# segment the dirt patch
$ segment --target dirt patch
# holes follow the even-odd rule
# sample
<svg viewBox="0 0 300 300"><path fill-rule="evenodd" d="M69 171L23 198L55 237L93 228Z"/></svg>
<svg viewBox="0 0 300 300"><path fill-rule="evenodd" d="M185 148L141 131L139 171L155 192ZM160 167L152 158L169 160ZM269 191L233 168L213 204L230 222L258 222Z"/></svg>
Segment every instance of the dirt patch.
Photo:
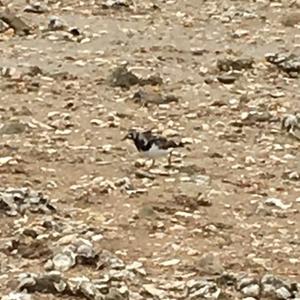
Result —
<svg viewBox="0 0 300 300"><path fill-rule="evenodd" d="M11 283L21 273L30 272L38 274L23 286L39 298L45 290L59 298L84 295L93 300L88 291L106 299L122 299L117 294L132 299L194 299L198 297L225 298L234 295L260 297L263 285L271 284L274 288L273 298L289 299L298 292L285 282L276 284L263 276L269 274L299 283L300 177L299 141L281 129L280 121L285 114L299 112L298 45L297 22L283 22L279 16L293 14L297 1L289 6L281 2L215 1L102 1L48 1L46 7L25 10L25 1L3 1L3 5L8 7L30 27L30 33L20 37L8 24L1 25L0 108L0 168L1 188L27 188L31 191L40 191L51 200L57 211L20 211L17 203L17 213L9 216L0 201L0 232L1 242L0 287L4 296L16 289ZM164 158L158 160L154 168L146 171L148 162L140 158L133 144L121 141L128 128L154 129L159 134L187 141L185 148L174 154L174 164L169 168ZM74 235L65 245L81 239L98 255L94 265L87 265L71 259L72 268L62 271L62 277L44 277L43 273L56 268L48 262L57 254L66 255L63 237ZM73 289L72 279L83 275L88 278L84 288ZM92 281L106 274L119 284ZM117 69L123 72L118 85L112 78ZM242 273L254 280L237 284L241 279ZM78 258L78 244L68 249ZM232 287L229 292L219 283L223 280ZM101 296L96 293L97 285L104 285ZM207 294L199 292L206 287ZM114 270L123 271L115 275Z"/></svg>

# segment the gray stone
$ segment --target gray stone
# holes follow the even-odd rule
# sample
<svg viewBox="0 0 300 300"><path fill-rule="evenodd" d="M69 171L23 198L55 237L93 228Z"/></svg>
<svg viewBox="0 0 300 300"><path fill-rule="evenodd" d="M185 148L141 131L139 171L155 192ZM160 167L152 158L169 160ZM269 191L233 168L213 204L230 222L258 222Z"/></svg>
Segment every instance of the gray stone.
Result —
<svg viewBox="0 0 300 300"><path fill-rule="evenodd" d="M111 8L116 8L129 7L128 1L126 0L106 0L104 3L103 1L102 8L106 9Z"/></svg>
<svg viewBox="0 0 300 300"><path fill-rule="evenodd" d="M293 205L291 204L284 204L281 199L275 198L268 198L263 202L267 205L270 206L274 206L281 209L285 210L291 207Z"/></svg>
<svg viewBox="0 0 300 300"><path fill-rule="evenodd" d="M53 283L56 290L60 293L62 293L67 287L67 283L65 281L61 280L57 283L55 282Z"/></svg>
<svg viewBox="0 0 300 300"><path fill-rule="evenodd" d="M221 293L221 291L216 284L216 283L210 281L204 280L198 280L192 279L187 282L188 293L189 299L193 300L205 298L206 299L218 299Z"/></svg>
<svg viewBox="0 0 300 300"><path fill-rule="evenodd" d="M112 73L108 80L111 86L116 87L128 88L131 86L138 84L140 81L140 80L136 75L129 71L128 70L126 66L119 66L121 67L117 67Z"/></svg>
<svg viewBox="0 0 300 300"><path fill-rule="evenodd" d="M199 271L204 274L207 275L213 275L222 274L224 270L224 269L220 260L218 257L210 253L209 254L205 254L200 258L199 263Z"/></svg>
<svg viewBox="0 0 300 300"><path fill-rule="evenodd" d="M143 287L144 290L146 295L150 295L154 297L156 299L166 299L167 293L166 295L166 291L162 290L163 289L156 288L154 284L144 284Z"/></svg>
<svg viewBox="0 0 300 300"><path fill-rule="evenodd" d="M140 208L138 216L142 219L147 218L154 218L158 215L157 214L151 205L145 204L147 205L144 205Z"/></svg>
<svg viewBox="0 0 300 300"><path fill-rule="evenodd" d="M276 290L281 289L279 288L285 287L285 285L284 281L279 278L278 278L271 274L265 274L261 280L262 290L262 295L267 297L271 296L272 297L276 296ZM283 290L278 293L284 293L284 291Z"/></svg>
<svg viewBox="0 0 300 300"><path fill-rule="evenodd" d="M237 80L237 76L235 75L223 74L225 75L221 75L217 76L218 81L224 84L232 84Z"/></svg>
<svg viewBox="0 0 300 300"><path fill-rule="evenodd" d="M76 263L76 257L74 253L70 251L66 251L65 253L59 253L54 256L52 260L55 269L61 271L66 271L73 267Z"/></svg>
<svg viewBox="0 0 300 300"><path fill-rule="evenodd" d="M260 294L260 286L257 284L252 284L250 285L249 285L241 289L242 294L249 297L258 297Z"/></svg>
<svg viewBox="0 0 300 300"><path fill-rule="evenodd" d="M218 59L217 64L217 66L220 71L224 71L227 72L233 70L237 70L250 69L253 67L254 59L252 58L239 58L237 59Z"/></svg>
<svg viewBox="0 0 300 300"><path fill-rule="evenodd" d="M5 135L21 134L22 133L26 130L26 125L23 123L19 121L11 121L11 122L4 124L0 129L0 134Z"/></svg>
<svg viewBox="0 0 300 300"><path fill-rule="evenodd" d="M56 16L51 16L49 17L48 30L52 31L63 30L67 30L67 26L66 23Z"/></svg>
<svg viewBox="0 0 300 300"><path fill-rule="evenodd" d="M292 27L300 23L300 13L296 11L288 13L284 16L283 17L281 21L284 26L288 27Z"/></svg>
<svg viewBox="0 0 300 300"><path fill-rule="evenodd" d="M111 288L109 291L109 293L105 296L105 300L124 300L129 298L127 296L121 293L120 292L120 291L115 288Z"/></svg>
<svg viewBox="0 0 300 300"><path fill-rule="evenodd" d="M291 292L284 286L280 288L275 291L275 293L278 299L283 300L290 299L292 296Z"/></svg>
<svg viewBox="0 0 300 300"><path fill-rule="evenodd" d="M299 72L300 72L300 57L294 54L276 53L270 53L265 55L265 57L268 62L273 64L277 66L277 67L290 75L290 77L297 77Z"/></svg>
<svg viewBox="0 0 300 300"><path fill-rule="evenodd" d="M32 298L30 294L24 293L11 292L10 294L6 295L1 298L3 300L31 300Z"/></svg>
<svg viewBox="0 0 300 300"><path fill-rule="evenodd" d="M240 280L237 285L237 289L240 290L247 286L254 284L258 284L258 281L254 278L249 277L245 277L241 279Z"/></svg>
<svg viewBox="0 0 300 300"><path fill-rule="evenodd" d="M53 205L40 193L30 189L24 188L7 188L3 189L0 189L0 211L4 211L6 215L15 216L19 213L22 214L28 210L32 212L39 213L44 213L57 211L56 210Z"/></svg>
<svg viewBox="0 0 300 300"><path fill-rule="evenodd" d="M45 13L49 11L49 9L45 3L38 1L33 3L32 3L25 6L24 11L25 12L29 13L33 13L40 14Z"/></svg>

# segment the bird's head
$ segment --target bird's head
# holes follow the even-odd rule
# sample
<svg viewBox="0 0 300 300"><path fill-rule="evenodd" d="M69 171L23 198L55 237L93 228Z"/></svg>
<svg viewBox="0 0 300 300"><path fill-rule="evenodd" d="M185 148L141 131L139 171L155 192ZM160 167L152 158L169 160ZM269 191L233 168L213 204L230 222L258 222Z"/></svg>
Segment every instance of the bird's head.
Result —
<svg viewBox="0 0 300 300"><path fill-rule="evenodd" d="M122 139L123 140L129 139L130 140L135 140L137 138L138 134L138 132L134 129L130 129L127 133Z"/></svg>

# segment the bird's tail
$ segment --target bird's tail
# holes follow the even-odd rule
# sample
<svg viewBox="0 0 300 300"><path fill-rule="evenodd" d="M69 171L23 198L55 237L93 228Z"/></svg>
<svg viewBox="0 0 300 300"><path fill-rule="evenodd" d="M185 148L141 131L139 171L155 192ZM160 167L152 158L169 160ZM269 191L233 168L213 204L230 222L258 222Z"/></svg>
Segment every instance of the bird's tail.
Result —
<svg viewBox="0 0 300 300"><path fill-rule="evenodd" d="M172 140L170 140L164 145L166 149L169 148L175 148L184 147L184 143L180 142L178 143Z"/></svg>

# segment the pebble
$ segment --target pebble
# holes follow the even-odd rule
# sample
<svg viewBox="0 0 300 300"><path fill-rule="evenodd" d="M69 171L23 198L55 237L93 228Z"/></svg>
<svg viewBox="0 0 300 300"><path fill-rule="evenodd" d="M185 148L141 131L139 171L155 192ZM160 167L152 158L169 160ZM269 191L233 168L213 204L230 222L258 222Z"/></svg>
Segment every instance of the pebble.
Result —
<svg viewBox="0 0 300 300"><path fill-rule="evenodd" d="M232 37L235 38L240 38L248 35L249 33L249 31L247 30L241 29L237 29L237 30L233 32Z"/></svg>
<svg viewBox="0 0 300 300"><path fill-rule="evenodd" d="M243 297L248 300L264 298L290 299L299 296L289 281L297 278L280 279L272 274L265 278L264 270L295 274L299 263L297 248L297 230L300 199L297 194L299 171L297 165L298 143L280 130L279 116L284 113L293 113L299 81L288 77L284 72L300 72L297 50L294 55L278 53L264 61L261 50L255 53L255 59L243 59L240 49L246 48L248 55L264 41L271 47L294 51L287 46L299 44L299 35L288 36L298 28L285 30L269 13L256 8L257 3L269 5L277 17L288 16L287 26L298 26L298 12L285 6L297 5L299 0L285 1L238 1L237 6L215 1L201 1L201 14L183 6L177 0L157 1L130 1L126 0L84 1L43 1L29 0L31 6L50 2L48 7L68 19L75 26L81 25L91 33L86 38L77 27L70 27L58 17L51 18L47 29L47 17L22 13L31 23L33 33L25 38L14 38L14 29L8 29L0 38L12 38L3 49L4 62L16 67L0 67L3 101L1 110L1 152L0 163L3 186L16 182L31 188L0 189L0 210L4 228L9 234L1 240L0 252L2 279L5 290L12 288L8 280L16 279L24 290L3 295L3 300L30 300L36 298L104 299L108 300L131 299L230 299ZM189 144L174 167L145 171L145 160L134 164L124 144L118 148L122 126L154 126L167 137L182 136L182 141ZM168 10L175 14L181 31L190 26L190 36L179 36L191 42L181 46L174 40L168 45L169 33L155 32L173 21L167 16ZM25 249L34 252L37 244L42 245L41 261L20 259ZM140 106L127 100L137 89L150 87L154 94L140 94ZM31 115L19 114L20 109L10 110L11 105L19 106L17 102L37 105ZM80 45L92 41L95 47L100 36L112 44L113 48L100 45L101 51ZM109 66L128 58L130 65L115 68L108 83L105 78ZM27 75L29 63L23 64L26 58L37 60L42 69ZM211 50L191 48L203 35ZM208 18L216 29L203 31L197 24ZM250 246L249 257L235 251L234 244ZM267 218L252 215L255 205L262 205ZM97 27L93 20L100 23L113 16L112 26ZM162 77L142 77L154 70L160 70ZM61 198L49 200L44 193L57 196L64 190ZM36 167L29 162L32 156L40 160ZM17 279L17 274L30 270L38 273L23 273L23 280ZM226 28L219 34L217 26L221 21ZM251 20L259 22L263 26L249 27ZM228 274L224 267L236 270L236 274ZM130 18L142 27L132 28ZM186 62L195 70L187 74ZM283 252L290 253L282 266ZM272 291L272 296L259 294L264 291ZM137 240L144 235L146 245ZM135 42L140 36L142 48ZM226 177L230 179L226 185L221 180ZM57 68L66 75L56 75ZM243 281L238 271L245 271ZM258 279L249 278L252 271ZM37 176L40 166L43 176ZM172 91L176 96L163 94ZM58 212L52 203L58 203ZM295 210L285 211L293 205ZM80 136L86 128L86 136ZM139 74L132 73L133 67ZM57 174L56 165L61 169Z"/></svg>
<svg viewBox="0 0 300 300"><path fill-rule="evenodd" d="M260 288L258 284L252 284L250 285L245 287L241 289L242 294L249 297L258 297L260 293Z"/></svg>
<svg viewBox="0 0 300 300"><path fill-rule="evenodd" d="M193 218L193 214L191 213L180 211L179 211L175 213L175 217L192 218Z"/></svg>
<svg viewBox="0 0 300 300"><path fill-rule="evenodd" d="M274 206L279 208L285 210L291 207L293 205L291 204L284 204L281 199L275 198L267 198L264 203L269 206Z"/></svg>
<svg viewBox="0 0 300 300"><path fill-rule="evenodd" d="M206 275L211 275L222 274L224 271L224 269L220 260L217 256L211 253L207 253L209 254L204 254L199 260L199 264L200 272L205 274Z"/></svg>
<svg viewBox="0 0 300 300"><path fill-rule="evenodd" d="M300 13L296 11L288 13L282 18L282 23L284 26L291 27L296 25L300 23Z"/></svg>
<svg viewBox="0 0 300 300"><path fill-rule="evenodd" d="M5 135L10 135L19 134L23 133L26 129L26 125L23 123L19 121L12 121L5 124L4 123L0 129L0 134Z"/></svg>
<svg viewBox="0 0 300 300"><path fill-rule="evenodd" d="M66 271L68 270L76 264L76 258L75 254L70 251L66 252L68 253L59 253L54 256L52 260L53 262L54 268L59 271Z"/></svg>
<svg viewBox="0 0 300 300"><path fill-rule="evenodd" d="M159 299L165 299L166 296L167 298L167 295L165 291L160 289L156 288L154 284L145 284L144 283L143 288L146 292L152 296L157 297Z"/></svg>
<svg viewBox="0 0 300 300"><path fill-rule="evenodd" d="M4 300L31 300L32 298L30 294L25 293L11 292L11 293L7 295L2 297L1 299Z"/></svg>
<svg viewBox="0 0 300 300"><path fill-rule="evenodd" d="M180 259L170 259L172 260L168 260L160 263L161 266L167 267L176 265L180 263Z"/></svg>
<svg viewBox="0 0 300 300"><path fill-rule="evenodd" d="M280 288L276 290L276 295L278 299L282 300L291 299L292 295L287 288L283 286L283 287Z"/></svg>
<svg viewBox="0 0 300 300"><path fill-rule="evenodd" d="M5 157L0 157L0 166L2 166L12 161L13 159L13 157L9 156Z"/></svg>
<svg viewBox="0 0 300 300"><path fill-rule="evenodd" d="M220 75L218 76L217 77L218 81L219 81L224 84L233 84L237 79L237 77L233 75Z"/></svg>

